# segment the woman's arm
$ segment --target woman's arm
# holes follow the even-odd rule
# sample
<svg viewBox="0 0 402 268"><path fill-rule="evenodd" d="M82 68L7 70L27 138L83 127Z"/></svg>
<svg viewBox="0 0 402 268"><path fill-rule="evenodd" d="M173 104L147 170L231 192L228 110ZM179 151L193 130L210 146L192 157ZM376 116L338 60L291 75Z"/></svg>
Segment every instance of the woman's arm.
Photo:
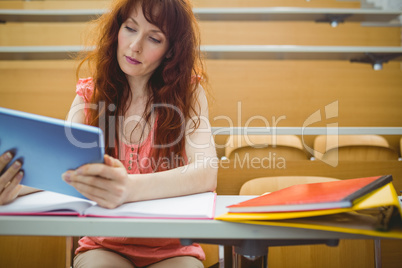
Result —
<svg viewBox="0 0 402 268"><path fill-rule="evenodd" d="M186 140L185 147L188 160L188 164L184 166L161 172L146 174L132 174L128 175L124 166L120 161L109 156L105 156L105 164L93 164L85 165L74 171L70 171L64 174L63 179L74 187L85 196L103 206L109 208L113 208L127 202L177 196L215 190L217 182L217 175L218 163L214 143L208 118L208 105L204 90L200 88L198 91L198 101L201 121L199 126L194 132L191 120L186 126Z"/></svg>
<svg viewBox="0 0 402 268"><path fill-rule="evenodd" d="M198 101L196 110L200 110L200 126L194 131L193 121L188 120L186 127L186 141L185 146L188 159L188 165L162 172L139 175L131 175L130 184L130 188L134 189L128 197L128 201L144 200L189 194L216 190L217 181L218 160L216 156L215 146L211 131L208 114L208 103L203 89L199 87L198 94Z"/></svg>
<svg viewBox="0 0 402 268"><path fill-rule="evenodd" d="M66 120L71 122L84 124L85 122L85 103L83 98L78 95L76 95L75 99L74 99L69 112Z"/></svg>

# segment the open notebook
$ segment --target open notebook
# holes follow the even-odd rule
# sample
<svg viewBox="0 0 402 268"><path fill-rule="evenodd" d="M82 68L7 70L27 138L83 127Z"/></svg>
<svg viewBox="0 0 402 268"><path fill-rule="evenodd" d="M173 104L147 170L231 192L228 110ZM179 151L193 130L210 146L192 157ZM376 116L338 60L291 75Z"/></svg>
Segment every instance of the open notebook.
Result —
<svg viewBox="0 0 402 268"><path fill-rule="evenodd" d="M213 219L215 211L216 192L208 192L183 196L127 203L113 209L102 208L92 201L47 191L42 191L17 198L11 203L0 207L0 215L33 215L66 216L99 217L122 218L147 218L192 219Z"/></svg>

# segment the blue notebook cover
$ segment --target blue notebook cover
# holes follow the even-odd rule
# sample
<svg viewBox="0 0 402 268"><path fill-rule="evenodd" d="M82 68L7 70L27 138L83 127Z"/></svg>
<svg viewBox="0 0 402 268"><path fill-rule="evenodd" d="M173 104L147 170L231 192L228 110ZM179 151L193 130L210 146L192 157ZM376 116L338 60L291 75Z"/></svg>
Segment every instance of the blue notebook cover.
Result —
<svg viewBox="0 0 402 268"><path fill-rule="evenodd" d="M22 169L25 173L21 184L39 189L56 192L73 196L84 198L77 190L62 180L61 176L66 170L75 169L87 163L103 163L104 149L104 140L102 130L96 127L81 124L73 123L62 120L23 112L0 107L0 155L7 151L11 151L14 156L13 163L17 158L23 162Z"/></svg>

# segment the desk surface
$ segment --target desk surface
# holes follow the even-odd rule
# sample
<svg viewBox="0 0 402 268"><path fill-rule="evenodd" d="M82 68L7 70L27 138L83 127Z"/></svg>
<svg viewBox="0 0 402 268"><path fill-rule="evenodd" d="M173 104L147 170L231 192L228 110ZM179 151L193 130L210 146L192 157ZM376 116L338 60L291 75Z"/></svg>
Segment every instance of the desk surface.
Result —
<svg viewBox="0 0 402 268"><path fill-rule="evenodd" d="M139 219L98 218L80 217L50 216L0 216L0 235L25 235L48 236L113 236L136 237L151 237L166 238L171 237L187 239L195 239L199 238L206 239L364 239L373 237L362 235L294 228L243 224L211 220ZM226 206L250 198L245 196L218 196L216 206L216 216L226 212Z"/></svg>

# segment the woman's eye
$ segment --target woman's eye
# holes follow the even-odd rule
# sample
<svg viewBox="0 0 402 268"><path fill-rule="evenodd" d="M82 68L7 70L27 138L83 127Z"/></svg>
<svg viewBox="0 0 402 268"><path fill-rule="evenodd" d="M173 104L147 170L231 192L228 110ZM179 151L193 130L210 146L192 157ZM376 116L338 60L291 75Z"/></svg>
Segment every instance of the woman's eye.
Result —
<svg viewBox="0 0 402 268"><path fill-rule="evenodd" d="M156 43L160 43L162 42L158 39L151 37L150 36L151 41L155 42Z"/></svg>
<svg viewBox="0 0 402 268"><path fill-rule="evenodd" d="M125 26L125 30L126 29L131 32L134 32L136 30L128 26Z"/></svg>

